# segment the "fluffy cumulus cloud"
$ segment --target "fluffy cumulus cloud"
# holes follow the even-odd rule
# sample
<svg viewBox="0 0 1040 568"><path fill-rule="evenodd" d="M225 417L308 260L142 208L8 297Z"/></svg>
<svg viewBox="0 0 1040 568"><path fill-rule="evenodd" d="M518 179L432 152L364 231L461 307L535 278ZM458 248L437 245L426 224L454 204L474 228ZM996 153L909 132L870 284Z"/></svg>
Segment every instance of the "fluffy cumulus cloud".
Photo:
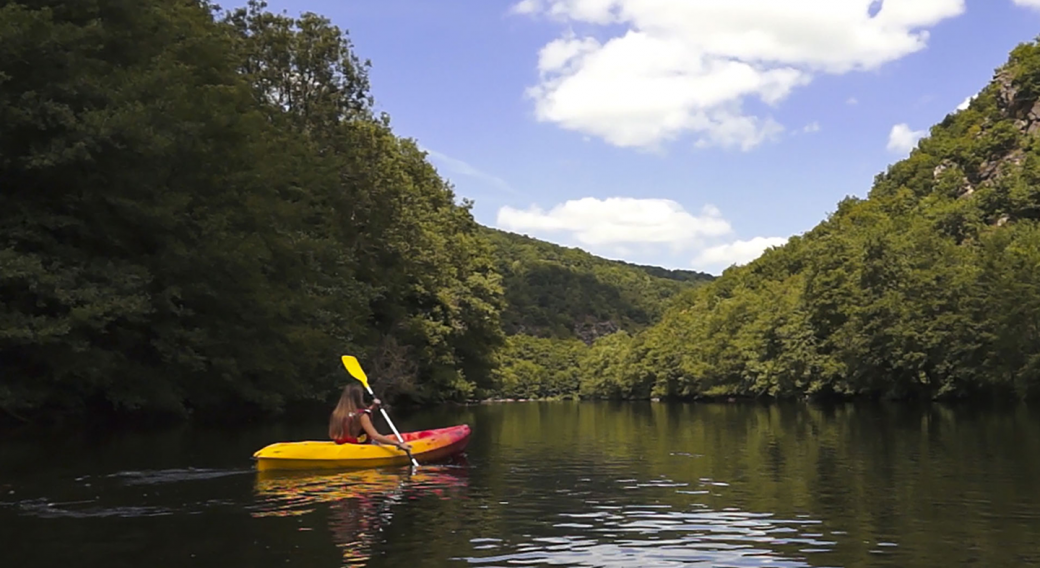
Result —
<svg viewBox="0 0 1040 568"><path fill-rule="evenodd" d="M1013 0L1013 3L1020 6L1037 9L1040 9L1040 0Z"/></svg>
<svg viewBox="0 0 1040 568"><path fill-rule="evenodd" d="M916 146L917 142L927 134L925 130L913 131L907 124L904 123L893 126L890 132L887 147L889 151L899 154L907 154Z"/></svg>
<svg viewBox="0 0 1040 568"><path fill-rule="evenodd" d="M776 137L784 128L770 117L748 112L745 103L751 98L773 106L820 73L840 74L860 70L870 70L925 48L930 27L964 12L963 0L623 0L524 0L513 5L512 12L559 22L571 30L576 26L602 32L580 36L569 30L542 48L538 58L539 82L528 90L538 119L601 138L616 146L651 148L691 132L700 146L736 147L747 150Z"/></svg>
<svg viewBox="0 0 1040 568"><path fill-rule="evenodd" d="M733 265L741 265L756 259L769 248L784 245L789 238L777 237L756 237L749 240L740 240L730 243L711 247L704 250L695 258L692 264L696 268L704 269L723 268Z"/></svg>
<svg viewBox="0 0 1040 568"><path fill-rule="evenodd" d="M675 265L689 265L697 269L718 272L734 264L743 264L756 258L767 248L784 244L787 238L763 237L732 241L734 231L717 208L711 205L704 206L699 214L693 214L673 200L615 197L604 199L588 197L564 202L546 211L536 206L520 209L506 206L499 209L496 225L502 229L549 238L564 236L564 240L572 240L591 252L643 263L647 263L646 256L664 252L677 261Z"/></svg>
<svg viewBox="0 0 1040 568"><path fill-rule="evenodd" d="M670 245L674 249L693 246L703 238L721 236L731 232L731 227L717 208L709 205L704 207L700 215L693 215L676 202L665 199L641 199L621 197L602 199L588 197L559 204L546 212L535 205L525 210L507 206L499 209L496 224L501 228L514 231L540 233L569 233L582 245Z"/></svg>

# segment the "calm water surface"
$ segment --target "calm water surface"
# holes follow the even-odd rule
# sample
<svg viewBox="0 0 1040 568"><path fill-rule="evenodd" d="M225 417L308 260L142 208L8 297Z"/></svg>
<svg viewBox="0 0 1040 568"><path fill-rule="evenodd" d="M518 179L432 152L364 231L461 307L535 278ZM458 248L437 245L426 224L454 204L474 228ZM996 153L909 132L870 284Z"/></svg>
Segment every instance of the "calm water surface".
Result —
<svg viewBox="0 0 1040 568"><path fill-rule="evenodd" d="M918 410L896 405L853 405L823 408L800 405L687 405L560 402L509 404L443 409L398 418L402 430L469 423L475 430L466 458L409 472L408 467L356 472L259 474L252 469L250 453L269 442L323 437L324 417L312 423L217 430L186 426L164 431L39 438L16 434L0 438L0 540L5 566L150 567L308 566L576 566L853 567L1040 566L1040 411L1023 407L986 411L934 406Z"/></svg>

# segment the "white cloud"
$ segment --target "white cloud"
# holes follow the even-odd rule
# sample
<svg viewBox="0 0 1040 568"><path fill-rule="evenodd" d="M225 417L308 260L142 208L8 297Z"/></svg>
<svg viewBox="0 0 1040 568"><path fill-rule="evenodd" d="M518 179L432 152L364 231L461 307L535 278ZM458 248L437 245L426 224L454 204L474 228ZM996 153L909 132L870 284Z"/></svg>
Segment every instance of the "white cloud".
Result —
<svg viewBox="0 0 1040 568"><path fill-rule="evenodd" d="M959 111L962 111L967 109L972 101L979 95L975 94L968 97L959 105L955 108ZM1040 0L1035 0L1038 6L1040 6Z"/></svg>
<svg viewBox="0 0 1040 568"><path fill-rule="evenodd" d="M1013 0L1013 3L1017 5L1029 8L1040 9L1040 0Z"/></svg>
<svg viewBox="0 0 1040 568"><path fill-rule="evenodd" d="M692 266L701 268L722 267L744 264L756 259L768 248L782 245L787 242L789 238L779 237L756 237L747 241L741 240L730 243L708 248L703 251L694 259Z"/></svg>
<svg viewBox="0 0 1040 568"><path fill-rule="evenodd" d="M851 105L856 105L859 103L858 99L854 97L849 97L851 98L847 99L846 104Z"/></svg>
<svg viewBox="0 0 1040 568"><path fill-rule="evenodd" d="M758 237L726 243L722 240L734 232L717 207L705 204L699 215L692 214L675 201L666 199L614 197L605 199L587 197L562 203L546 211L534 205L525 210L506 206L499 209L496 226L501 229L530 234L544 238L550 233L565 233L585 249L601 256L654 265L647 258L659 258L658 254L664 252L689 259L692 250L694 257L690 265L698 269L719 271L735 264L744 264L757 258L768 248L785 244L789 238L775 237Z"/></svg>
<svg viewBox="0 0 1040 568"><path fill-rule="evenodd" d="M517 14L533 14L539 12L542 8L542 2L539 0L523 0L513 5L510 10L510 13Z"/></svg>
<svg viewBox="0 0 1040 568"><path fill-rule="evenodd" d="M479 180L495 187L500 190L513 194L517 193L506 181L501 178L480 170L462 160L448 156L444 154L428 148L421 148L421 150L427 153L430 159L440 165L449 172Z"/></svg>
<svg viewBox="0 0 1040 568"><path fill-rule="evenodd" d="M545 72L566 70L585 54L596 50L599 46L598 42L592 38L577 39L571 33L562 38L554 40L543 47L539 53L538 67Z"/></svg>
<svg viewBox="0 0 1040 568"><path fill-rule="evenodd" d="M818 74L870 70L925 48L929 37L927 28L963 13L965 0L785 0L525 0L513 5L512 13L541 14L565 25L580 24L619 27L625 31L601 41L592 35L577 37L571 31L543 47L539 55L540 81L526 92L534 100L536 119L603 139L617 146L653 149L684 134L694 133L698 146L738 147L747 150L775 137L784 128L770 117L745 112L744 102L755 98L772 107Z"/></svg>
<svg viewBox="0 0 1040 568"><path fill-rule="evenodd" d="M887 149L892 152L902 154L908 154L916 145L919 140L927 135L927 131L924 130L916 131L911 130L907 124L903 123L893 126L890 132Z"/></svg>
<svg viewBox="0 0 1040 568"><path fill-rule="evenodd" d="M818 121L815 121L803 127L802 131L806 133L812 133L819 132L821 129L820 125Z"/></svg>
<svg viewBox="0 0 1040 568"><path fill-rule="evenodd" d="M697 245L702 238L722 236L731 232L731 228L718 209L710 205L705 206L699 216L692 215L675 201L664 199L641 199L621 197L602 199L588 197L565 202L545 211L536 206L523 210L506 206L499 209L496 226L507 230L541 232L568 232L584 245L667 244L676 249Z"/></svg>

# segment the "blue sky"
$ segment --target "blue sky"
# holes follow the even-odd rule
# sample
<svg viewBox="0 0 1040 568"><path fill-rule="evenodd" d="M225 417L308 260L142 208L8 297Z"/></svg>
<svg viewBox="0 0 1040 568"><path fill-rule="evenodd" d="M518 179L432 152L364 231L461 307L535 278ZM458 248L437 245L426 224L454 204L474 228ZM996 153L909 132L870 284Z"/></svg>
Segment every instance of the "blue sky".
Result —
<svg viewBox="0 0 1040 568"><path fill-rule="evenodd" d="M718 273L818 224L847 195L866 196L875 175L906 155L918 137L985 85L1013 47L1040 34L1040 0L401 0L280 0L268 2L270 10L320 13L348 32L360 57L372 60L371 77L378 110L390 113L395 133L416 139L460 196L475 200L474 216L481 223L632 262Z"/></svg>

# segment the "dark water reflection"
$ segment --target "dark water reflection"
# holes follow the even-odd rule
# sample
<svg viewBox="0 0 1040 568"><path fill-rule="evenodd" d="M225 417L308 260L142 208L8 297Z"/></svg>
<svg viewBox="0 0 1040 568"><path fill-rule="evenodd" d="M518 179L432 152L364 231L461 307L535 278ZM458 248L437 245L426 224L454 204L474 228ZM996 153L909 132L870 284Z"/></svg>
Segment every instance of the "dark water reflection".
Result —
<svg viewBox="0 0 1040 568"><path fill-rule="evenodd" d="M457 459L445 464L430 465L413 471L409 468L390 470L371 470L331 473L297 472L258 472L256 486L257 503L250 508L254 517L306 515L315 512L318 507L326 506L330 533L335 544L341 551L344 566L364 566L371 557L373 547L378 541L383 528L391 522L394 508L407 501L415 501L424 496L431 496L444 500L461 498L468 481L466 464Z"/></svg>
<svg viewBox="0 0 1040 568"><path fill-rule="evenodd" d="M435 466L346 472L256 473L248 460L253 450L271 441L321 437L323 422L217 430L185 427L161 432L125 432L117 435L9 436L0 440L0 542L10 566L402 566L746 566L825 567L1040 566L1040 412L1023 407L981 410L940 406L856 405L822 408L799 405L695 405L584 403L522 403L437 410L400 418L402 428L412 429L468 422L475 430L466 458Z"/></svg>

